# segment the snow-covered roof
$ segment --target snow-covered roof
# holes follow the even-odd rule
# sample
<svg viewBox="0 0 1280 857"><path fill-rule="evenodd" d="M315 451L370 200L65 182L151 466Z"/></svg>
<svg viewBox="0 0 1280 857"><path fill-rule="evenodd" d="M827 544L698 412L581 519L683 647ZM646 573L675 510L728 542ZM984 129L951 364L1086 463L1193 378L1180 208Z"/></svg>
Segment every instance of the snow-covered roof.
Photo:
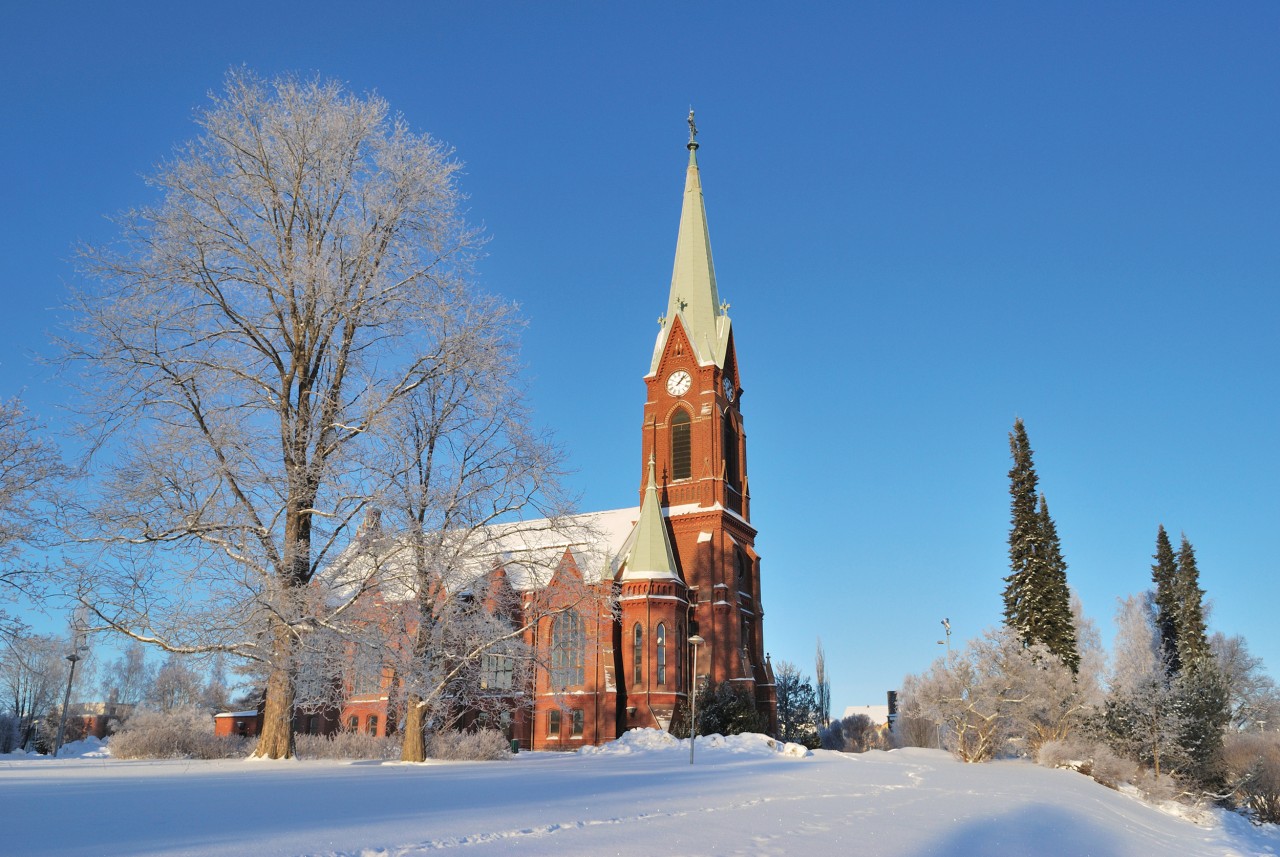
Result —
<svg viewBox="0 0 1280 857"><path fill-rule="evenodd" d="M502 568L513 590L530 593L545 587L568 551L587 582L597 582L613 578L626 551L640 510L634 507L545 519L508 522L481 527L438 539L435 564L443 569L442 579L452 591L463 591L497 568ZM357 538L331 566L334 592L341 595L373 577L381 596L389 602L406 601L415 596L414 542L402 534Z"/></svg>

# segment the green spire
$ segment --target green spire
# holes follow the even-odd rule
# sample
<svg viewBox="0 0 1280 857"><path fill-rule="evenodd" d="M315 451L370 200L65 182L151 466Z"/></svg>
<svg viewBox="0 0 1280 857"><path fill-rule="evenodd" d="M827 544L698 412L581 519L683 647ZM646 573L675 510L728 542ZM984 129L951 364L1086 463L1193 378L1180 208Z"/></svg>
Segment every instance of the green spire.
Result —
<svg viewBox="0 0 1280 857"><path fill-rule="evenodd" d="M657 495L654 457L650 456L648 467L648 481L635 530L634 540L622 576L622 580L665 578L679 579L676 562Z"/></svg>
<svg viewBox="0 0 1280 857"><path fill-rule="evenodd" d="M712 362L723 368L730 324L727 314L728 305L720 302L715 275L697 157L696 129L691 109L689 117L690 130L689 153L681 215L667 311L663 319L650 371L655 373L674 319L679 317L693 344L698 361L704 365Z"/></svg>

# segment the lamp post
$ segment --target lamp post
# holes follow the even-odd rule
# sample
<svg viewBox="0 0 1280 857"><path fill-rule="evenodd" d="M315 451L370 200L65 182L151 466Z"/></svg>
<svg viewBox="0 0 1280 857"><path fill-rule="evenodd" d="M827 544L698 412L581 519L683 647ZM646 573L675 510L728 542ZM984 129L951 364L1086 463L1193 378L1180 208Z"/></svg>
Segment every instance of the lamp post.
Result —
<svg viewBox="0 0 1280 857"><path fill-rule="evenodd" d="M688 642L693 648L693 667L691 679L691 714L690 737L690 765L694 765L694 753L697 730L697 695L698 687L697 660L698 650L704 639L697 634L689 638Z"/></svg>
<svg viewBox="0 0 1280 857"><path fill-rule="evenodd" d="M84 630L77 625L73 630L72 648L66 659L71 663L59 727L54 746L53 755L56 759L63 742L71 692L74 679L74 675L77 662L82 659L79 652L87 651L88 647L84 643Z"/></svg>

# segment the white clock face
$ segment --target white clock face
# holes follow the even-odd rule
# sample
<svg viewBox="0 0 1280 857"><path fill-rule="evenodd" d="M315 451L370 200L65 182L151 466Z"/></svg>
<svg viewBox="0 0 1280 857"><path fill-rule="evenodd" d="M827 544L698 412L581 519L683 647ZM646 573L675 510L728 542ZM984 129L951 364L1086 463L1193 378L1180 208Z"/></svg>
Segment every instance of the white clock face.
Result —
<svg viewBox="0 0 1280 857"><path fill-rule="evenodd" d="M692 381L691 377L688 372L682 370L678 370L669 377L666 386L668 393L673 396L682 396L690 389Z"/></svg>

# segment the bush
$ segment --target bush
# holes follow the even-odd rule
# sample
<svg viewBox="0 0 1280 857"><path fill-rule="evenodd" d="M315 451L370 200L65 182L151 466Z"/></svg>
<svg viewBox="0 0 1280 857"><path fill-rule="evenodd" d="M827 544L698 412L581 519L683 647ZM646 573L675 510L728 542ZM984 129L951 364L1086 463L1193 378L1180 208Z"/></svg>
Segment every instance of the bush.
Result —
<svg viewBox="0 0 1280 857"><path fill-rule="evenodd" d="M295 736L295 752L299 759L380 759L387 760L399 758L401 746L399 737L375 737L363 732L340 731L330 735L320 735L300 734Z"/></svg>
<svg viewBox="0 0 1280 857"><path fill-rule="evenodd" d="M1232 801L1247 812L1256 823L1280 823L1280 736L1275 733L1242 733L1228 735L1224 742L1221 757Z"/></svg>
<svg viewBox="0 0 1280 857"><path fill-rule="evenodd" d="M705 686L699 692L697 701L698 715L698 734L703 735L717 733L725 736L746 733L763 733L767 727L757 708L753 693L741 685L726 681L718 684Z"/></svg>
<svg viewBox="0 0 1280 857"><path fill-rule="evenodd" d="M1062 740L1046 741L1039 749L1037 760L1042 766L1075 770L1093 778L1096 782L1116 790L1120 785L1134 783L1139 777L1139 768L1135 762L1120 757L1103 742L1069 738Z"/></svg>
<svg viewBox="0 0 1280 857"><path fill-rule="evenodd" d="M841 720L832 721L827 728L821 731L821 746L826 749L852 753L860 753L875 749L887 749L888 738L886 732L878 726L866 714L855 714Z"/></svg>
<svg viewBox="0 0 1280 857"><path fill-rule="evenodd" d="M494 730L481 730L474 732L444 731L430 734L427 749L428 757L439 760L460 761L487 761L505 759L510 755L510 743L501 732Z"/></svg>
<svg viewBox="0 0 1280 857"><path fill-rule="evenodd" d="M180 707L167 712L136 711L121 729L110 738L108 744L113 757L125 759L168 759L173 758L212 759L242 757L248 753L251 739L214 736L212 719L207 712L195 707Z"/></svg>

